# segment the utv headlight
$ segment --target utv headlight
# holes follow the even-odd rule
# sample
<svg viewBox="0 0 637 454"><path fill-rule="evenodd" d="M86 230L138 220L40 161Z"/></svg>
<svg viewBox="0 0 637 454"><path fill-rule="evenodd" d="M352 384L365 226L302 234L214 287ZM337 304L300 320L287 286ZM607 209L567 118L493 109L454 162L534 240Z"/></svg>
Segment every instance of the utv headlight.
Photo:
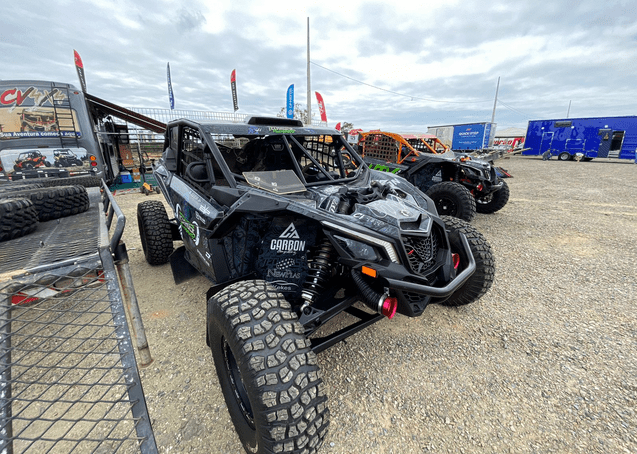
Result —
<svg viewBox="0 0 637 454"><path fill-rule="evenodd" d="M383 249L384 249L387 255L392 262L401 263L395 248L390 242L378 239L368 235L351 230L345 228L327 221L323 221L322 224L327 227L345 234L349 238L354 238L368 244L374 245Z"/></svg>
<svg viewBox="0 0 637 454"><path fill-rule="evenodd" d="M334 237L345 250L352 256L357 259L361 260L374 261L378 260L378 256L375 251L373 246L368 244L344 237L338 235L334 235Z"/></svg>

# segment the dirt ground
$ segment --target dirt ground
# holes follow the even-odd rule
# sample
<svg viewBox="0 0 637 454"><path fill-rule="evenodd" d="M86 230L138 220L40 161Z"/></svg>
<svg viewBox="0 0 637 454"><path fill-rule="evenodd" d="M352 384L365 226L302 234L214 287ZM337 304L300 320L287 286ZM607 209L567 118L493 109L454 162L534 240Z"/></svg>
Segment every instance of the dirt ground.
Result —
<svg viewBox="0 0 637 454"><path fill-rule="evenodd" d="M319 355L331 414L330 428L320 453L368 453L477 452L492 453L637 452L637 358L636 280L637 246L637 164L605 159L577 163L518 156L497 161L515 177L507 180L512 194L508 204L494 215L478 215L473 223L485 236L496 254L496 280L491 290L477 303L456 309L430 305L420 318L397 317L379 322ZM205 294L211 284L202 276L175 286L169 265L152 267L144 261L137 226L136 205L143 200L164 200L161 195L122 194L115 197L127 217L125 235L135 287L154 363L140 372L157 443L161 453L243 453L224 403L205 338Z"/></svg>

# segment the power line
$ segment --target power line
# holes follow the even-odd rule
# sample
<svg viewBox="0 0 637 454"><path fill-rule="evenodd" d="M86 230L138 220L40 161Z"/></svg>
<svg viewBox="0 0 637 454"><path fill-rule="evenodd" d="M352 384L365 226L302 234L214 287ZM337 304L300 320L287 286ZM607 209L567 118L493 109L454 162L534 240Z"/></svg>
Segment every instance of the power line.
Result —
<svg viewBox="0 0 637 454"><path fill-rule="evenodd" d="M531 118L531 115L516 109L509 105L503 102L499 99L497 100L498 104L501 104L506 108L514 112L526 117L527 119Z"/></svg>
<svg viewBox="0 0 637 454"><path fill-rule="evenodd" d="M340 76L358 83L369 87L389 93L399 96L425 101L434 102L446 103L463 104L467 104L483 102L488 102L491 100L464 101L457 101L439 100L414 96L396 92L363 82L338 72L332 70L311 61L310 63L329 72L333 73Z"/></svg>

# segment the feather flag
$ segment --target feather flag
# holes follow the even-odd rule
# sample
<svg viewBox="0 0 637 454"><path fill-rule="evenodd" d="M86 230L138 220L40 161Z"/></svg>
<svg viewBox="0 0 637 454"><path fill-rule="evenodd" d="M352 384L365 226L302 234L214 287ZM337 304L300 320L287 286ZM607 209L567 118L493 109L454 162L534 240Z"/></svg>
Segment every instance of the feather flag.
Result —
<svg viewBox="0 0 637 454"><path fill-rule="evenodd" d="M286 112L288 120L289 119L293 119L294 117L294 84L292 84L288 87L286 100L287 100Z"/></svg>
<svg viewBox="0 0 637 454"><path fill-rule="evenodd" d="M317 99L319 110L321 117L321 121L323 122L327 122L327 117L324 102L322 97L320 93L319 92L315 92L316 97Z"/></svg>
<svg viewBox="0 0 637 454"><path fill-rule="evenodd" d="M236 71L234 68L231 74L231 84L233 103L235 113L238 109L238 103L236 87Z"/></svg>
<svg viewBox="0 0 637 454"><path fill-rule="evenodd" d="M167 67L167 76L168 92L170 105L170 109L174 111L174 97L171 80L170 67L168 62Z"/></svg>
<svg viewBox="0 0 637 454"><path fill-rule="evenodd" d="M79 54L75 49L74 52L74 59L77 72L79 78L82 91L86 93L87 91L84 70L83 63Z"/></svg>

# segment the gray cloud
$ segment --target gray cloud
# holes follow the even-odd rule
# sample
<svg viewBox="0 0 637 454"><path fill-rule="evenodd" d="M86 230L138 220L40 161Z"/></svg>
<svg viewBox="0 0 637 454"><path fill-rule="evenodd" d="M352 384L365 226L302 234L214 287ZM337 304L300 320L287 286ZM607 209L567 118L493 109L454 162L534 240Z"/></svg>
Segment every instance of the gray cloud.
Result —
<svg viewBox="0 0 637 454"><path fill-rule="evenodd" d="M311 65L312 91L320 91L325 99L329 122L348 121L359 127L423 131L428 125L490 120L497 79L501 78L496 120L498 128L525 127L528 120L564 116L571 100L571 116L634 115L637 96L633 75L637 72L637 12L631 2L618 1L602 4L596 1L538 3L530 0L517 2L479 1L453 3L415 12L386 2L362 2L340 12L341 4L323 4L307 9L296 4L220 3L211 11L206 3L147 1L110 3L53 1L44 13L38 2L29 0L12 5L12 14L3 16L0 47L3 57L1 79L44 79L78 84L71 52L77 48L84 62L89 92L125 106L167 108L166 62L170 62L177 109L232 111L229 77L232 70L237 69L240 112L276 115L284 105L287 85L296 84L296 102L306 103L306 17L310 15L312 61L332 71ZM314 114L319 112L312 98Z"/></svg>

